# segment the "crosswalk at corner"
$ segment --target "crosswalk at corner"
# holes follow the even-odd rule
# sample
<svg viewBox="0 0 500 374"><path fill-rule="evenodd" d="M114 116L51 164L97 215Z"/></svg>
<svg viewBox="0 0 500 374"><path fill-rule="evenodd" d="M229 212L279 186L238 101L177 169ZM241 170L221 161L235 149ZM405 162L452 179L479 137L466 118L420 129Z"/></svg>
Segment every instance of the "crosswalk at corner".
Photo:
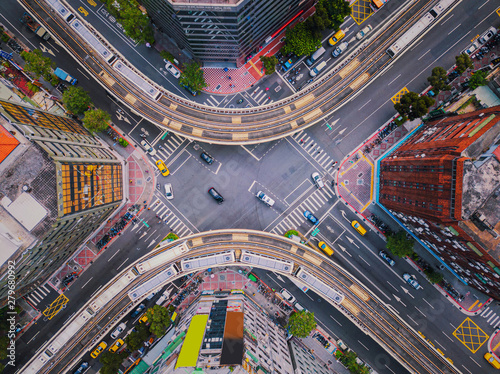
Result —
<svg viewBox="0 0 500 374"><path fill-rule="evenodd" d="M302 130L303 131L298 132L291 136L297 143L299 145L319 164L326 170L331 173L339 165L337 164L334 165L335 160L330 157L306 132Z"/></svg>
<svg viewBox="0 0 500 374"><path fill-rule="evenodd" d="M173 133L169 133L168 139L165 141L161 141L161 140L157 143L155 145L156 154L153 158L157 159L165 160L169 158L183 143L186 139L180 136ZM159 149L160 144L163 149Z"/></svg>
<svg viewBox="0 0 500 374"><path fill-rule="evenodd" d="M259 105L263 105L272 103L275 100L270 99L269 93L260 87L256 87L250 94L250 95Z"/></svg>
<svg viewBox="0 0 500 374"><path fill-rule="evenodd" d="M282 235L289 230L298 228L306 219L303 214L304 210L308 210L314 214L318 210L323 206L326 205L329 200L334 198L336 196L327 185L324 188L315 190L312 194L292 211L273 228L269 231L278 235Z"/></svg>
<svg viewBox="0 0 500 374"><path fill-rule="evenodd" d="M37 289L26 295L23 297L34 307L35 307L43 301L49 294L53 293L53 294L50 298L51 300L55 298L56 295L58 295L57 292L46 285L42 285L37 288Z"/></svg>
<svg viewBox="0 0 500 374"><path fill-rule="evenodd" d="M167 226L169 229L180 237L186 236L192 234L192 231L177 217L175 215L160 199L158 199L152 203L151 208L156 214Z"/></svg>
<svg viewBox="0 0 500 374"><path fill-rule="evenodd" d="M486 322L491 325L494 326L500 322L500 316L493 312L493 311L490 307L486 307L482 312L480 315L482 317L488 320Z"/></svg>

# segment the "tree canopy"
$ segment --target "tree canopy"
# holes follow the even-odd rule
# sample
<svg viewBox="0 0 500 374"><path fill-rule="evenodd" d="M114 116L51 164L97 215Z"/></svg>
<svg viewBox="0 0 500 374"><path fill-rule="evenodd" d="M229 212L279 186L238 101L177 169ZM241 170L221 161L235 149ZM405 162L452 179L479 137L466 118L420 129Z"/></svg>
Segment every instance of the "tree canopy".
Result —
<svg viewBox="0 0 500 374"><path fill-rule="evenodd" d="M304 22L306 26L311 32L314 38L318 38L321 39L322 35L322 31L323 31L331 26L331 21L328 13L321 1L316 4L315 9L316 9L315 13L311 16Z"/></svg>
<svg viewBox="0 0 500 374"><path fill-rule="evenodd" d="M368 367L362 364L358 364L356 361L357 355L354 351L348 351L344 353L338 350L336 352L336 357L351 373L360 374L368 374L369 372Z"/></svg>
<svg viewBox="0 0 500 374"><path fill-rule="evenodd" d="M208 86L204 78L203 72L201 69L199 63L193 62L189 64L184 64L184 69L180 76L179 81L180 85L187 86L192 90L197 92Z"/></svg>
<svg viewBox="0 0 500 374"><path fill-rule="evenodd" d="M451 88L447 83L447 73L445 69L441 67L433 67L431 76L427 78L428 81L432 86L436 94L440 91L446 91L450 89Z"/></svg>
<svg viewBox="0 0 500 374"><path fill-rule="evenodd" d="M286 34L285 44L282 49L284 54L293 53L298 56L307 55L312 53L318 49L321 45L321 39L314 36L310 30L305 23L298 23L295 27L287 29Z"/></svg>
<svg viewBox="0 0 500 374"><path fill-rule="evenodd" d="M473 67L473 64L471 59L469 55L465 53L460 54L462 55L455 56L456 64L456 71L460 74Z"/></svg>
<svg viewBox="0 0 500 374"><path fill-rule="evenodd" d="M105 111L101 109L95 109L93 110L89 110L85 112L83 122L84 126L92 133L103 131L109 127L110 115Z"/></svg>
<svg viewBox="0 0 500 374"><path fill-rule="evenodd" d="M395 110L399 112L402 115L412 120L413 120L427 114L429 108L434 104L435 100L427 96L420 96L414 92L408 92L402 96L400 102L394 105Z"/></svg>
<svg viewBox="0 0 500 374"><path fill-rule="evenodd" d="M265 75L270 75L274 73L275 71L276 64L278 63L278 59L274 56L269 56L271 57L265 56L260 56L260 60L262 61L265 71Z"/></svg>
<svg viewBox="0 0 500 374"><path fill-rule="evenodd" d="M158 338L164 335L167 329L171 323L171 316L167 309L156 304L153 308L148 309L146 314L150 323L149 329L151 333L155 334Z"/></svg>
<svg viewBox="0 0 500 374"><path fill-rule="evenodd" d="M21 57L25 60L25 64L24 68L27 72L32 73L38 80L42 75L46 80L50 81L52 71L56 64L48 57L42 56L42 50L36 49L31 52L25 51L21 52Z"/></svg>
<svg viewBox="0 0 500 374"><path fill-rule="evenodd" d="M136 331L131 333L125 338L125 342L130 350L134 351L140 348L150 335L149 327L144 324L145 323L141 323L136 326Z"/></svg>
<svg viewBox="0 0 500 374"><path fill-rule="evenodd" d="M475 72L474 72L470 78L469 81L469 88L472 90L476 89L477 87L482 86L487 84L487 80L486 78L487 74L485 71L479 70Z"/></svg>
<svg viewBox="0 0 500 374"><path fill-rule="evenodd" d="M287 327L290 333L299 338L304 338L308 336L315 327L316 329L316 323L314 317L314 313L303 310L304 311L294 312L289 318L288 325Z"/></svg>
<svg viewBox="0 0 500 374"><path fill-rule="evenodd" d="M71 86L63 93L62 98L64 104L68 110L75 114L80 114L88 110L91 105L92 107L92 101L87 91L80 87Z"/></svg>
<svg viewBox="0 0 500 374"><path fill-rule="evenodd" d="M116 374L119 370L120 366L123 360L130 354L124 351L120 353L113 353L108 350L101 353L99 360L103 365L99 372L102 374Z"/></svg>
<svg viewBox="0 0 500 374"><path fill-rule="evenodd" d="M150 22L149 17L141 11L139 4L134 0L103 0L106 2L108 11L114 16L121 25L126 35L139 43L154 43L154 34Z"/></svg>
<svg viewBox="0 0 500 374"><path fill-rule="evenodd" d="M443 280L443 274L434 270L432 267L428 267L428 268L424 270L424 272L428 279L432 284L439 283Z"/></svg>
<svg viewBox="0 0 500 374"><path fill-rule="evenodd" d="M320 0L319 2L326 10L329 16L331 22L330 27L336 30L338 30L340 26L344 21L345 17L351 15L351 8L348 1L342 0Z"/></svg>
<svg viewBox="0 0 500 374"><path fill-rule="evenodd" d="M390 252L396 256L401 257L411 256L413 252L414 244L414 239L407 239L406 232L402 230L398 232L387 237L386 247Z"/></svg>

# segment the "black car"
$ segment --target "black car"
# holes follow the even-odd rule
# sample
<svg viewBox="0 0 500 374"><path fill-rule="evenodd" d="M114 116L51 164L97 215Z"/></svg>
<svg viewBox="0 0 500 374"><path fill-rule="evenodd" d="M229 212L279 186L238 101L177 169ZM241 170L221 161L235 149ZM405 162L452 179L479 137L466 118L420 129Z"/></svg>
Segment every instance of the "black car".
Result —
<svg viewBox="0 0 500 374"><path fill-rule="evenodd" d="M145 305L144 304L140 304L138 308L132 313L131 313L130 317L133 318L137 317L145 308Z"/></svg>
<svg viewBox="0 0 500 374"><path fill-rule="evenodd" d="M224 199L212 186L208 191L208 193L219 203L217 204L222 204L224 200Z"/></svg>
<svg viewBox="0 0 500 374"><path fill-rule="evenodd" d="M214 158L207 153L206 152L202 152L200 156L206 163L211 164L213 163L214 159Z"/></svg>

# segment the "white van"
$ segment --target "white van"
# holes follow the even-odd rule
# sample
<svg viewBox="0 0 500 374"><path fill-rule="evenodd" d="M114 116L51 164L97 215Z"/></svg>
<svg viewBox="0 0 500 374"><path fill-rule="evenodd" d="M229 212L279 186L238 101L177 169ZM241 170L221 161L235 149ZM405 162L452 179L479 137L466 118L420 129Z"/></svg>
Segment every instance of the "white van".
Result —
<svg viewBox="0 0 500 374"><path fill-rule="evenodd" d="M306 60L306 64L309 66L313 65L313 63L321 57L326 51L324 47L322 47L320 48L312 54L312 56Z"/></svg>
<svg viewBox="0 0 500 374"><path fill-rule="evenodd" d="M293 304L297 302L297 301L294 296L289 293L284 287L283 289L281 289L280 293L289 303Z"/></svg>
<svg viewBox="0 0 500 374"><path fill-rule="evenodd" d="M299 304L297 301L294 306L299 312L305 310L305 308Z"/></svg>
<svg viewBox="0 0 500 374"><path fill-rule="evenodd" d="M323 61L310 71L310 75L311 77L315 77L326 65L326 61Z"/></svg>

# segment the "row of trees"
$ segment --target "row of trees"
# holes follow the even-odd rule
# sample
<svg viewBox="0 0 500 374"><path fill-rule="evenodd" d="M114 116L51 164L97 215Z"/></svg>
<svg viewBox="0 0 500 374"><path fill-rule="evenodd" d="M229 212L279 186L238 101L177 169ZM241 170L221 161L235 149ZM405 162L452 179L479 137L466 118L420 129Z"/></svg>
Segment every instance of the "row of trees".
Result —
<svg viewBox="0 0 500 374"><path fill-rule="evenodd" d="M107 6L108 11L113 15L123 28L126 35L139 43L147 43L154 44L154 35L150 20L146 13L141 10L143 8L134 0L104 0Z"/></svg>

